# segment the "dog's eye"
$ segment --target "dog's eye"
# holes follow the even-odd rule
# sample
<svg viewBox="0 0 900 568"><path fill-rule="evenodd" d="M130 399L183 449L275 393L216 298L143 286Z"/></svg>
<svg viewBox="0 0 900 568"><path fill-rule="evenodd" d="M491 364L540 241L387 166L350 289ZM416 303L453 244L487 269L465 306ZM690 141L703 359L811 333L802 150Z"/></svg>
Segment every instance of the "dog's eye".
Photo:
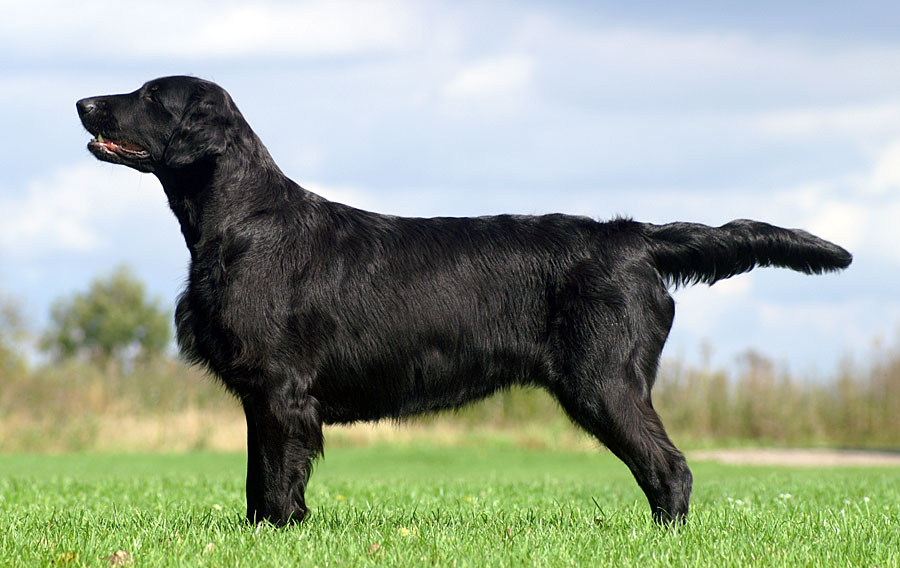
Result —
<svg viewBox="0 0 900 568"><path fill-rule="evenodd" d="M145 96L145 99L151 102L155 103L159 103L157 96L158 89L157 85L149 88Z"/></svg>

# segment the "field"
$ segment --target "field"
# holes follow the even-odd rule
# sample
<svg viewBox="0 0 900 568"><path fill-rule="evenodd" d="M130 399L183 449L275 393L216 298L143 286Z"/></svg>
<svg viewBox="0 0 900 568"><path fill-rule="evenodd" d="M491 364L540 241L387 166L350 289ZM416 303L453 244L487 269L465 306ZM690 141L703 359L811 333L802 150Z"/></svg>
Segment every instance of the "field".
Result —
<svg viewBox="0 0 900 568"><path fill-rule="evenodd" d="M622 464L605 452L531 450L504 445L440 448L414 444L330 449L314 474L307 496L314 513L304 525L285 529L247 525L243 520L244 456L238 453L29 455L6 455L0 461L0 566L517 566L805 566L900 566L900 467L804 468L731 466L694 462L695 488L690 524L676 531L655 528L643 496Z"/></svg>

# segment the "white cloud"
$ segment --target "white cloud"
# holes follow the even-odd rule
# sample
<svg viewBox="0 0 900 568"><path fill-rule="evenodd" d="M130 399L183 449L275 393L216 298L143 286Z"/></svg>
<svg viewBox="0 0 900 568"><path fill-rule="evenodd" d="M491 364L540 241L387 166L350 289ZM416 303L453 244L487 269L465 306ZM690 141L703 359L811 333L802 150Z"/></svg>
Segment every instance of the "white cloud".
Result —
<svg viewBox="0 0 900 568"><path fill-rule="evenodd" d="M701 338L710 336L721 323L729 318L729 311L738 308L746 310L753 294L753 274L747 274L720 281L713 286L697 285L677 290L672 294L676 301L676 325L680 330L691 333Z"/></svg>
<svg viewBox="0 0 900 568"><path fill-rule="evenodd" d="M813 105L825 100L871 101L873 95L884 97L896 92L899 80L885 71L900 64L900 50L895 45L885 44L873 46L843 45L838 48L826 38L810 34L756 34L751 25L737 32L727 27L698 26L694 29L682 26L668 27L648 21L646 26L618 23L611 17L606 24L582 26L580 22L552 17L531 17L517 35L514 47L534 56L553 70L552 77L541 77L541 85L561 96L570 91L576 100L583 100L587 94L628 107L651 105L656 112L668 108L713 110L766 109L776 105ZM849 116L829 119L851 128L856 128L855 119L864 118L871 127L877 127L885 116L897 117L899 101L890 99L873 110L849 108ZM820 114L801 109L764 121L768 127L802 129L819 126Z"/></svg>
<svg viewBox="0 0 900 568"><path fill-rule="evenodd" d="M264 1L260 2L162 0L152 3L127 3L85 13L85 6L69 2L36 0L4 6L4 17L0 27L0 44L14 51L41 54L76 53L111 59L175 57L181 59L262 55L293 56L337 55L399 48L419 33L417 5L399 0L368 2L361 0L318 0L300 3Z"/></svg>
<svg viewBox="0 0 900 568"><path fill-rule="evenodd" d="M874 133L893 133L900 130L900 100L863 104L839 105L834 106L770 111L759 114L752 120L761 132L780 137L808 137L829 134L847 136L855 136L870 135Z"/></svg>
<svg viewBox="0 0 900 568"><path fill-rule="evenodd" d="M372 192L355 187L345 186L325 185L314 182L303 182L303 187L309 191L314 193L328 200L358 208L371 209L375 206L372 196Z"/></svg>
<svg viewBox="0 0 900 568"><path fill-rule="evenodd" d="M384 49L395 49L404 45L410 38L417 12L415 6L394 1L380 2L369 2L358 0L322 0L302 3L263 3L226 5L224 9L212 9L213 17L200 22L200 30L184 39L178 49L185 47L191 52L220 56L263 54L322 55L354 53Z"/></svg>
<svg viewBox="0 0 900 568"><path fill-rule="evenodd" d="M895 246L900 240L900 153L900 140L889 143L876 153L868 170L834 179L814 182L795 188L788 188L778 194L776 201L777 207L797 219L799 225L822 237L838 243L869 258L893 264L900 264L900 247Z"/></svg>
<svg viewBox="0 0 900 568"><path fill-rule="evenodd" d="M482 60L472 64L459 71L445 87L444 92L446 96L458 98L509 96L515 96L527 87L532 77L534 66L534 62L527 56L502 56Z"/></svg>
<svg viewBox="0 0 900 568"><path fill-rule="evenodd" d="M85 253L103 251L112 246L104 229L110 225L126 225L136 217L170 217L166 210L164 194L156 179L121 167L108 166L88 163L82 165L66 166L28 183L23 191L4 191L0 196L0 211L4 211L4 221L0 226L0 250L5 255L26 257L39 254L69 252Z"/></svg>
<svg viewBox="0 0 900 568"><path fill-rule="evenodd" d="M669 71L676 67L696 66L706 71L719 67L732 67L735 63L755 60L766 56L767 50L762 49L749 38L736 34L723 33L671 32L654 29L612 27L570 37L601 57L614 60L620 64L637 64Z"/></svg>
<svg viewBox="0 0 900 568"><path fill-rule="evenodd" d="M762 324L776 328L786 328L801 327L814 330L819 333L829 336L839 335L848 338L843 343L850 345L850 339L867 338L873 331L866 328L864 323L868 321L863 314L872 307L868 305L862 305L858 302L847 302L840 304L810 301L795 305L761 300L756 307ZM900 316L900 311L896 310Z"/></svg>
<svg viewBox="0 0 900 568"><path fill-rule="evenodd" d="M883 150L871 176L871 186L872 190L878 193L883 193L889 191L900 191L900 139ZM894 131L900 130L900 120L899 119Z"/></svg>
<svg viewBox="0 0 900 568"><path fill-rule="evenodd" d="M893 303L887 304L868 298L858 296L839 303L810 301L797 304L780 303L772 300L762 301L756 305L761 328L771 330L786 341L786 346L806 345L809 350L817 346L830 345L834 351L830 353L823 348L818 359L827 361L829 356L837 358L849 354L868 356L874 341L891 339L897 332L896 322L900 321L900 305Z"/></svg>
<svg viewBox="0 0 900 568"><path fill-rule="evenodd" d="M828 200L818 205L811 217L804 225L808 231L821 237L841 244L844 248L855 249L865 240L866 232L869 228L868 224L869 212L867 208L854 203L841 200Z"/></svg>
<svg viewBox="0 0 900 568"><path fill-rule="evenodd" d="M418 217L425 216L439 216L461 214L454 210L441 200L454 193L445 189L427 189L423 188L400 191L380 191L375 189L359 186L324 184L313 181L301 183L304 188L331 201L370 211L391 215L410 216ZM485 214L484 210L477 210L471 214Z"/></svg>

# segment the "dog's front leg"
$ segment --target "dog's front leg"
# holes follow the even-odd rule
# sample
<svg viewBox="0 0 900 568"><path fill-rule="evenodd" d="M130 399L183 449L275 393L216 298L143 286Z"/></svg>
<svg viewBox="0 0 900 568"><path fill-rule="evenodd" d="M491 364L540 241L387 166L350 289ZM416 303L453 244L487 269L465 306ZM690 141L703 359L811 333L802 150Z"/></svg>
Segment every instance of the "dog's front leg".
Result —
<svg viewBox="0 0 900 568"><path fill-rule="evenodd" d="M247 515L250 522L257 522L265 519L265 512L263 506L262 466L261 462L260 441L258 435L257 419L251 399L243 399L243 403L247 424L247 476L246 481Z"/></svg>
<svg viewBox="0 0 900 568"><path fill-rule="evenodd" d="M278 526L303 521L308 511L305 502L305 487L311 471L312 462L322 451L323 440L322 425L317 401L306 393L303 385L309 382L290 380L274 386L270 383L243 400L248 421L248 470L247 481L248 519L252 522L268 521Z"/></svg>

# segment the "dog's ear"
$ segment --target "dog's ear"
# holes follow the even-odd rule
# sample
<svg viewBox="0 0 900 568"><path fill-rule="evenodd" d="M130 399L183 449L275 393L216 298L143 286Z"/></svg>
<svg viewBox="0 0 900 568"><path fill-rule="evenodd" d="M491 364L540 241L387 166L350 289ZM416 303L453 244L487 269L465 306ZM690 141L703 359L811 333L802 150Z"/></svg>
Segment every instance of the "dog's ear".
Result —
<svg viewBox="0 0 900 568"><path fill-rule="evenodd" d="M164 151L163 160L166 165L172 168L179 168L187 166L201 159L223 154L227 148L229 132L234 126L236 110L231 98L222 90L214 86L202 86L192 97L179 125L175 129Z"/></svg>

